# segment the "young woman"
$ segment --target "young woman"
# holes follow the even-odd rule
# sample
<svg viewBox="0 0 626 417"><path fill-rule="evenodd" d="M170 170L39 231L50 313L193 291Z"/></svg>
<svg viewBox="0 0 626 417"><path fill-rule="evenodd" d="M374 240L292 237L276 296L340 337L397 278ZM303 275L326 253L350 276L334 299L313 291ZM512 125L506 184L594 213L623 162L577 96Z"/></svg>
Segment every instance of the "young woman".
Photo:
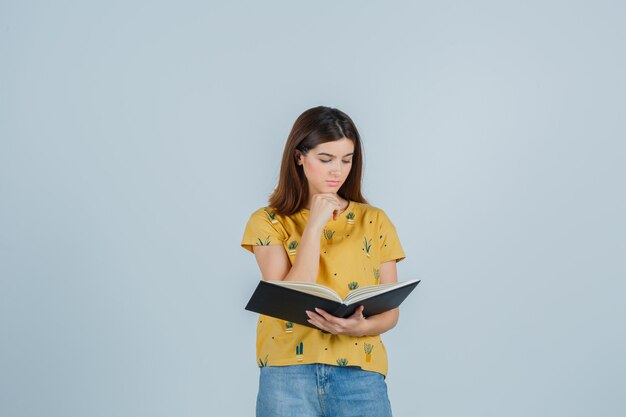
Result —
<svg viewBox="0 0 626 417"><path fill-rule="evenodd" d="M284 150L278 185L269 198L269 205L253 212L246 226L241 246L254 254L263 279L305 281L316 282L334 289L342 297L357 287L397 281L396 263L405 257L394 226L383 210L368 204L361 193L363 155L359 133L351 118L338 109L320 106L305 111L297 118L290 133ZM397 325L399 309L364 318L361 305L352 316L344 319L335 317L320 309L306 311L313 328L262 315L258 318L256 351L260 374L256 413L257 417L307 416L392 416L385 379L388 369L386 349L379 335Z"/></svg>

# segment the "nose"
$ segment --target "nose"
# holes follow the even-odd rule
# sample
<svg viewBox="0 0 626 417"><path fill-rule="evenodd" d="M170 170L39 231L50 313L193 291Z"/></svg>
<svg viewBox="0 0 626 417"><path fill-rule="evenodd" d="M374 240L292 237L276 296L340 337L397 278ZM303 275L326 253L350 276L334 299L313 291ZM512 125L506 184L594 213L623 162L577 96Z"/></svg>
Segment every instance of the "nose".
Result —
<svg viewBox="0 0 626 417"><path fill-rule="evenodd" d="M342 165L340 160L336 159L333 163L331 169L331 175L336 176L334 177L340 178L342 173Z"/></svg>

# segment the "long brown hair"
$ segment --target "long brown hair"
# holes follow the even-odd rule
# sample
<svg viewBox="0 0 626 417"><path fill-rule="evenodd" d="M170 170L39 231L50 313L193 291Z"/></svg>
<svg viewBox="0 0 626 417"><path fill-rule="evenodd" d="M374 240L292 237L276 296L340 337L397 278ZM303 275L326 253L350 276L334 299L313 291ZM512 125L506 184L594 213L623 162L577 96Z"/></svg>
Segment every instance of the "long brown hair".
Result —
<svg viewBox="0 0 626 417"><path fill-rule="evenodd" d="M354 123L348 115L338 109L324 106L317 106L304 111L296 120L287 139L283 154L278 185L269 197L269 206L274 208L278 214L290 215L305 207L308 201L309 195L308 183L302 166L296 164L296 148L305 155L313 148L322 143L339 140L345 137L351 140L354 145L354 153L352 157L352 165L346 180L337 193L342 198L368 204L361 192L361 184L363 160L363 155L360 136Z"/></svg>

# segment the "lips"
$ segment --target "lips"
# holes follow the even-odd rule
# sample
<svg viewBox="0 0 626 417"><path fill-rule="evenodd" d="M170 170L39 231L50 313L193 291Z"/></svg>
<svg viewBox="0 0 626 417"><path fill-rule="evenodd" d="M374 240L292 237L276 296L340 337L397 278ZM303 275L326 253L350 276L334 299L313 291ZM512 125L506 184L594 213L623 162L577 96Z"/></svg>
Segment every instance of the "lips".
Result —
<svg viewBox="0 0 626 417"><path fill-rule="evenodd" d="M333 181L327 180L326 182L331 185L337 185L341 182L339 181Z"/></svg>

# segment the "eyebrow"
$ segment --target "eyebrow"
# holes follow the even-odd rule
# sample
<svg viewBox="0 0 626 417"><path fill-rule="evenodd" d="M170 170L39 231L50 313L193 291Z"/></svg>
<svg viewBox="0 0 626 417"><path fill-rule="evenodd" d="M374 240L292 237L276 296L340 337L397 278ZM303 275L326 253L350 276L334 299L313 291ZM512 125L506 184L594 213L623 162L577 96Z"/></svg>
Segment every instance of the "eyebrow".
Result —
<svg viewBox="0 0 626 417"><path fill-rule="evenodd" d="M316 155L321 155L330 157L334 158L336 156L334 155L323 152L321 152ZM346 157L350 156L354 154L354 152L344 155L343 157Z"/></svg>

